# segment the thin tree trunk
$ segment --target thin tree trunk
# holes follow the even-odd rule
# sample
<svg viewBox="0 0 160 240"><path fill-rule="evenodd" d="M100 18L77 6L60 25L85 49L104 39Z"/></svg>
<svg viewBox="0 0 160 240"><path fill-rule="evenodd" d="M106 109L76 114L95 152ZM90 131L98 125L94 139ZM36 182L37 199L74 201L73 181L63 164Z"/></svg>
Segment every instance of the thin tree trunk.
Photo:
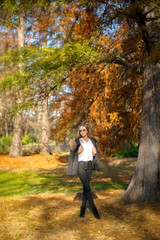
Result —
<svg viewBox="0 0 160 240"><path fill-rule="evenodd" d="M8 127L8 122L6 118L5 127L5 135L7 138L9 134Z"/></svg>
<svg viewBox="0 0 160 240"><path fill-rule="evenodd" d="M42 114L40 108L40 106L38 106L38 109L36 113L37 117L36 132L37 138L39 143L40 141L41 143L41 137L42 139L41 134L41 129L40 128L42 119L41 118Z"/></svg>
<svg viewBox="0 0 160 240"><path fill-rule="evenodd" d="M22 154L22 113L17 113L17 114L13 119L13 132L12 143L10 151L9 156L21 156ZM24 19L24 15L23 10L20 14L19 19L19 26L17 27L18 37L18 43L19 47L24 47L25 40L24 33L24 23L25 25ZM19 93L18 100L17 100L20 104L21 102L21 98ZM20 63L19 66L20 70L21 68L22 70L23 64Z"/></svg>
<svg viewBox="0 0 160 240"><path fill-rule="evenodd" d="M50 132L49 123L48 114L49 116L48 111L48 98L46 97L47 98L43 100L42 107L42 146L41 153L46 154L50 153L49 148L49 138ZM43 39L44 43L44 47L47 48L47 30L42 34L44 34Z"/></svg>
<svg viewBox="0 0 160 240"><path fill-rule="evenodd" d="M47 98L43 100L42 111L42 148L41 153L48 154L49 152L49 146L48 148L49 140L49 136L50 132L49 127L48 110L48 100Z"/></svg>
<svg viewBox="0 0 160 240"><path fill-rule="evenodd" d="M22 154L22 115L20 114L16 116L13 121L13 132L12 143L10 151L9 156L21 156Z"/></svg>

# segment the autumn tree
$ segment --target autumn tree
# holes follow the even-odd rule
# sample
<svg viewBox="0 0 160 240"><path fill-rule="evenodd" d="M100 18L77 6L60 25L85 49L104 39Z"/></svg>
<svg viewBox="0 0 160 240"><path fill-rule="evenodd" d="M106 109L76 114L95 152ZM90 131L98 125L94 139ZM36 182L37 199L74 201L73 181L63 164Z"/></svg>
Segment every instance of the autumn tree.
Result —
<svg viewBox="0 0 160 240"><path fill-rule="evenodd" d="M159 107L160 99L158 94L160 87L159 75L160 71L160 60L158 54L160 46L159 44L160 34L159 17L160 17L159 4L157 1L124 1L123 4L120 0L118 4L113 2L111 3L105 4L105 9L103 15L103 22L106 26L109 21L116 19L128 23L129 29L126 37L129 38L132 34L133 38L137 34L139 34L143 43L142 53L143 51L143 60L141 61L131 62L130 55L128 53L128 60L133 64L129 67L141 70L143 75L143 94L141 132L139 153L135 173L122 199L125 202L151 202L159 200L159 190L160 192L159 179L160 172L159 163L159 126L160 112ZM118 63L124 65L127 63L120 58ZM119 60L115 57L114 62ZM127 55L123 56L127 59Z"/></svg>
<svg viewBox="0 0 160 240"><path fill-rule="evenodd" d="M159 178L160 174L159 159L159 141L160 133L159 128L160 110L159 106L160 100L159 94L160 84L159 78L160 74L159 51L160 47L159 42L160 37L159 12L159 2L155 0L150 2L146 0L140 1L136 0L130 1L98 1L86 1L87 6L94 5L95 11L99 11L100 17L99 23L103 30L103 32L107 31L108 26L115 25L116 28L123 25L127 24L126 32L121 38L121 47L120 51L112 51L113 49L109 46L108 50L109 51L99 57L97 64L105 63L107 64L112 63L120 65L130 70L130 74L136 71L140 73L139 79L143 76L142 82L143 92L141 123L140 145L136 169L133 177L122 199L125 202L148 202L159 201L160 182ZM140 54L142 57L137 57L137 48L133 40L139 39ZM102 43L102 50L104 51L105 47ZM135 80L130 76L129 77L131 81ZM125 46L128 41L128 47ZM98 8L96 4L100 4ZM78 1L72 1L72 3ZM133 47L131 44L132 41Z"/></svg>
<svg viewBox="0 0 160 240"><path fill-rule="evenodd" d="M90 64L85 62L80 66L75 67L71 74L70 79L67 83L70 89L70 93L68 92L62 96L62 106L66 95L66 103L60 120L56 129L56 135L60 139L65 138L67 132L72 128L76 128L79 123L86 120L94 130L94 134L98 135L100 139L100 143L103 153L111 153L122 143L127 142L137 141L139 136L139 116L140 108L141 78L137 73L134 74L119 66L106 66L103 59L96 63L89 59ZM90 43L90 46L96 46L99 53L97 60L106 56L108 56L108 49L110 49L110 55L113 56L122 49L121 39L126 33L127 26L123 25L116 33L114 39L104 34L97 24L100 20L95 8L99 7L100 5L96 5L94 1L86 6L80 1L77 1L67 8L66 9L65 14L66 19L65 29L70 26L72 26L72 31L66 31L66 37L68 32L70 32L70 39L68 36L68 41L74 43L74 41L79 42L81 44L89 39ZM132 58L136 60L141 58L142 56L138 46L140 45L140 39L138 38L134 40L137 49L136 53ZM66 131L62 134L62 126L65 126ZM131 39L127 44L132 44ZM67 24L67 19L69 19L69 24ZM79 20L76 21L76 15ZM81 10L79 14L79 9Z"/></svg>

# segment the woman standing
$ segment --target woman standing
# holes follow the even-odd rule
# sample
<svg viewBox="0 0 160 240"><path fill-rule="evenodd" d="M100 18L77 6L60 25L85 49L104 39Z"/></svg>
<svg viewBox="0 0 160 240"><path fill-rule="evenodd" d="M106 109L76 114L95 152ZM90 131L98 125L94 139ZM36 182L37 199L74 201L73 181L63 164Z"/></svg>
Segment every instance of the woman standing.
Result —
<svg viewBox="0 0 160 240"><path fill-rule="evenodd" d="M93 200L90 187L90 182L92 174L92 170L100 170L100 163L97 151L96 139L88 136L89 131L87 126L85 125L80 125L78 129L78 138L70 141L70 154L68 162L68 170L67 174L68 176L73 175L78 175L83 185L83 192L82 203L80 213L80 217L84 217L85 216L86 206L87 200L88 200L93 212L94 216L98 219L100 219L100 216Z"/></svg>

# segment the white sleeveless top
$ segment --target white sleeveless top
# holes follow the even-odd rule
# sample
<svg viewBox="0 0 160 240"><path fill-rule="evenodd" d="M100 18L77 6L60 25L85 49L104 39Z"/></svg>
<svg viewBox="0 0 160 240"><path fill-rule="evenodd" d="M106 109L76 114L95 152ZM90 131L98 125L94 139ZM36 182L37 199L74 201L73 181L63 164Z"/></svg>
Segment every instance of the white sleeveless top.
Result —
<svg viewBox="0 0 160 240"><path fill-rule="evenodd" d="M89 141L87 142L82 138L79 139L79 140L81 144L83 147L83 151L79 154L78 155L78 161L86 161L93 160L93 152L92 154L93 144L92 142L89 138Z"/></svg>

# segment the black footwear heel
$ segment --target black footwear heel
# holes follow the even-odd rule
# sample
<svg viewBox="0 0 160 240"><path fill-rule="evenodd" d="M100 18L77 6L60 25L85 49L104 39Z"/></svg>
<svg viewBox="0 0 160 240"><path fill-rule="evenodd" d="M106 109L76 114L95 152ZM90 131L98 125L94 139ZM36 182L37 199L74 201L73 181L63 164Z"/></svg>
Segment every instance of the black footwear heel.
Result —
<svg viewBox="0 0 160 240"><path fill-rule="evenodd" d="M101 218L96 207L94 208L92 208L93 213L95 217L95 218L100 219L101 219Z"/></svg>
<svg viewBox="0 0 160 240"><path fill-rule="evenodd" d="M83 218L85 217L85 213L86 207L81 207L80 213L80 217Z"/></svg>

